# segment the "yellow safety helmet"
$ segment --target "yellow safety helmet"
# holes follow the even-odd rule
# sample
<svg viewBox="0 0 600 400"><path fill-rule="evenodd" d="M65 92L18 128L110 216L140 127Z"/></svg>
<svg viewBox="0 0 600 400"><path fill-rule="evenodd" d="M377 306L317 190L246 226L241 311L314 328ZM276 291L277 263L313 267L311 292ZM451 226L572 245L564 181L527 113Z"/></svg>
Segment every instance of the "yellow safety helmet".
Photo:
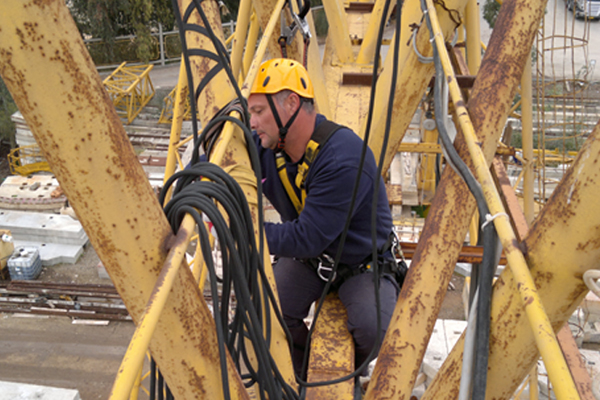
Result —
<svg viewBox="0 0 600 400"><path fill-rule="evenodd" d="M314 99L314 90L307 72L301 63L295 60L289 59L279 58L266 61L261 64L257 77L251 89L251 94L274 94L286 89L290 90L304 98Z"/></svg>

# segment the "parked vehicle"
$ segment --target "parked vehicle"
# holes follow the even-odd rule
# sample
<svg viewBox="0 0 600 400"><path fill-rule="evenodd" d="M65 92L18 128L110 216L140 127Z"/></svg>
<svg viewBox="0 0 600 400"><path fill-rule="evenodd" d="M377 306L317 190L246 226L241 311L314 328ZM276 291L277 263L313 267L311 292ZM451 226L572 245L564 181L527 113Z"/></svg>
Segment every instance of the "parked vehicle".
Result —
<svg viewBox="0 0 600 400"><path fill-rule="evenodd" d="M567 9L574 12L576 18L600 19L600 0L566 0Z"/></svg>

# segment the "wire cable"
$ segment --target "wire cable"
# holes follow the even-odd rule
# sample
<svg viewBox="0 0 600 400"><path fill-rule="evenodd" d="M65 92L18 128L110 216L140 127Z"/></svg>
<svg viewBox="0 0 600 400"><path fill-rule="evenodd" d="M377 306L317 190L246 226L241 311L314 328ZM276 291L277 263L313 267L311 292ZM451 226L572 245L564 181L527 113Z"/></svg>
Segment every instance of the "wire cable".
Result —
<svg viewBox="0 0 600 400"><path fill-rule="evenodd" d="M210 277L209 281L213 300L213 311L218 341L224 396L229 398L226 358L227 349L235 360L242 358L249 372L244 378L251 383L260 382L258 389L261 398L275 399L279 398L292 399L297 398L295 391L284 381L269 351L269 331L263 328L263 322L269 315L263 313L263 303L266 311L274 308L275 298L262 267L262 260L254 240L254 229L251 215L245 195L235 180L218 166L207 162L200 162L175 174L169 179L160 195L160 201L163 201L168 188L178 181L171 200L165 205L165 213L174 231L178 228L185 215L190 214L195 220L200 238L201 249ZM222 289L217 288L217 274L202 215L206 215L213 224L221 247L223 268ZM251 356L243 341L248 338L252 343L252 352L256 358L256 369L249 363ZM230 294L236 298L235 315L230 319ZM283 318L279 313L275 313L280 323L284 325ZM226 217L221 214L220 207L224 210Z"/></svg>
<svg viewBox="0 0 600 400"><path fill-rule="evenodd" d="M330 277L335 276L343 251L347 235L349 230L354 206L366 157L375 101L375 96L379 65L379 57L386 19L390 5L391 0L386 0L383 11L379 30L373 67L373 77L371 85L371 93L367 123L358 169L358 173L353 188L349 211L334 261L333 270ZM377 261L376 227L377 217L376 213L379 179L375 179L375 186L373 195L371 220L372 234L372 250L374 270L375 294L377 313L377 345L373 347L369 356L364 363L356 368L354 372L343 377L328 381L312 382L298 381L303 388L336 384L359 376L367 367L376 354L381 342L381 308L379 292L379 281L380 273ZM391 88L383 147L381 155L385 155L391 120L391 113L395 90L394 82ZM314 320L317 319L327 294L332 285L332 278L327 283L320 298L315 307ZM396 43L399 43L401 15L396 15ZM397 76L398 64L398 57L395 56L393 76ZM306 371L308 360L308 352L306 352L302 370ZM381 176L381 171L384 165L380 158L377 176ZM314 329L314 322L308 334L307 343L309 343ZM397 10L402 10L402 1L397 0ZM394 54L398 54L397 47ZM301 390L301 396L305 393Z"/></svg>
<svg viewBox="0 0 600 400"><path fill-rule="evenodd" d="M245 273L242 267L250 259L257 260L257 265L261 265L262 257L255 254L238 254L232 249L255 249L253 245L242 240L239 235L246 229L240 227L240 216L235 211L237 203L227 197L226 193L214 185L223 185L226 179L213 173L204 163L198 162L198 149L202 142L209 153L217 137L210 135L211 130L218 132L221 124L231 122L241 127L244 132L248 149L258 182L261 182L258 157L247 123L221 113L214 117L197 137L196 104L202 90L217 73L224 69L232 82L236 82L230 69L226 52L212 30L198 0L193 0L182 18L179 12L177 1L173 1L175 12L180 28L180 35L190 90L194 136L194 153L190 170L182 171L170 178L165 185L165 189L177 182L172 198L165 209L174 230L186 214L192 215L198 226L202 250L209 272L219 344L224 392L229 397L225 364L225 342L235 360L243 360L250 372L244 376L247 385L259 381L261 389L261 398L287 398L297 397L294 391L281 381L281 376L268 351L268 343L253 341L263 339L259 318L267 318L266 323L270 327L268 307L276 303L274 294L267 287L263 287L264 296L253 294L244 289L261 287L259 282L253 280L247 283L238 283L239 277L258 277L266 283L266 277L261 267ZM223 284L221 305L218 304L217 276L201 213L207 215L215 227L223 253ZM379 54L387 12L391 0L387 0L379 34L369 114L369 122L361 159L361 164L353 192L352 210L362 173L372 117L374 98L374 86L377 78ZM206 57L217 63L194 92L189 57ZM188 50L184 34L187 29L207 36L213 41L217 54L202 50ZM359 375L376 353L376 345L367 361L351 375L333 381L309 383L298 380L302 388L340 382ZM228 292L233 286L237 301L236 313L228 327ZM246 337L252 340L259 367L255 371L250 365L245 342ZM232 224L228 227L220 218L220 213L212 207L217 201L226 209ZM349 213L336 258L335 269L339 263L351 217ZM242 114L249 121L246 101L237 86L233 85L238 97L237 101L242 108ZM195 8L198 12L205 26L200 28L187 22ZM263 225L261 184L258 188L259 210L259 226ZM276 306L275 313L286 334L291 347L291 337ZM396 42L399 42L400 16L397 16ZM260 235L259 254L263 255L264 236ZM378 318L378 335L380 335L380 304L377 300ZM318 311L330 286L329 282L318 305ZM388 121L386 125L386 136L389 132L391 115L388 111ZM215 181L210 185L200 180L201 176ZM374 259L377 253L375 232L373 236ZM269 303L265 306L265 315L262 315L261 301ZM372 201L375 210L377 205L377 190ZM252 310L246 308L253 300L256 308ZM300 15L308 11L306 1ZM375 229L376 214L373 210L373 229ZM378 174L381 175L381 161L378 166ZM254 237L247 231L245 237ZM390 96L390 109L394 99ZM401 4L399 0L397 9L401 10ZM397 59L393 65L397 71ZM375 273L379 276L376 262ZM267 340L270 331L266 329ZM380 183L376 180L376 189ZM161 193L161 204L164 199Z"/></svg>

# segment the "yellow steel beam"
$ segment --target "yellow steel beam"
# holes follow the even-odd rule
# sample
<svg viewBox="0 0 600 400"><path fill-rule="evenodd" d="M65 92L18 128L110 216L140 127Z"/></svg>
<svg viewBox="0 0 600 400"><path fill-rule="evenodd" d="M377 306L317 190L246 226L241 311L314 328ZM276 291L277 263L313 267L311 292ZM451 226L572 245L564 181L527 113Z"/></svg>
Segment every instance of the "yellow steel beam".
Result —
<svg viewBox="0 0 600 400"><path fill-rule="evenodd" d="M480 31L480 19L479 4L477 0L469 0L465 9L465 17L466 41L467 63L471 75L477 75L481 64L481 55L482 51L481 46Z"/></svg>
<svg viewBox="0 0 600 400"><path fill-rule="evenodd" d="M356 63L361 64L373 64L376 50L376 42L384 10L385 0L376 0L371 14L369 18L369 23L358 54L356 59ZM389 21L389 17L394 8L390 6L385 21Z"/></svg>
<svg viewBox="0 0 600 400"><path fill-rule="evenodd" d="M244 81L254 57L255 46L247 46L243 58L243 69L240 73L239 83ZM248 43L255 43L257 42L260 29L260 26L255 12L253 12L250 19L250 26L248 36Z"/></svg>
<svg viewBox="0 0 600 400"><path fill-rule="evenodd" d="M440 145L436 143L432 142L424 142L422 143L401 143L397 150L399 152L413 152L431 154L440 154L442 153Z"/></svg>
<svg viewBox="0 0 600 400"><path fill-rule="evenodd" d="M138 323L169 249L177 244L162 210L129 141L92 61L64 2L15 1L0 2L0 73L75 210L94 247L110 275L133 320ZM179 270L171 293L151 343L152 355L163 368L163 372L176 398L219 398L223 395L217 342L213 319L188 269ZM229 356L228 373L232 398L249 398Z"/></svg>
<svg viewBox="0 0 600 400"><path fill-rule="evenodd" d="M437 155L424 153L422 157L421 165L419 171L418 183L423 194L423 202L429 203L435 192L436 176L436 165ZM437 128L433 130L424 130L423 137L423 144L439 147L438 140L439 134ZM438 148L434 153L441 153L441 148Z"/></svg>
<svg viewBox="0 0 600 400"><path fill-rule="evenodd" d="M562 399L575 399L579 398L577 390L573 381L548 317L537 293L534 282L530 274L523 254L517 246L517 240L496 188L484 156L478 144L474 129L465 107L461 92L456 80L439 26L435 9L432 0L425 0L427 4L435 41L448 84L451 97L455 105L458 118L471 158L474 162L476 175L482 187L486 202L492 216L505 216L494 220L494 224L507 258L509 266L515 278L516 283L539 350L544 361L555 392Z"/></svg>
<svg viewBox="0 0 600 400"><path fill-rule="evenodd" d="M181 138L181 130L185 112L185 106L188 98L187 81L184 62L181 62L180 66L178 83L175 89L173 113L173 117L171 127L169 143L169 150L167 154L163 184L172 176L176 169L177 155L179 147L178 145ZM172 191L172 186L165 198L165 204L170 200Z"/></svg>
<svg viewBox="0 0 600 400"><path fill-rule="evenodd" d="M595 205L600 194L600 187L597 183L598 169L596 161L600 154L600 124L598 124L588 138L574 164L568 171L536 219L522 245L527 251L527 261L537 287L537 291L551 320L553 331L559 331L589 291L581 277L586 271L596 268L600 259L600 248L597 244L600 216ZM523 310L516 286L517 282L511 270L507 268L500 276L494 288L492 303L492 322L490 334L491 341L487 393L488 398L509 398L529 371L537 362L539 354L535 346L535 338ZM451 367L461 360L463 343L462 338L454 348L431 386L427 399L454 399L449 393L459 386L454 383L460 379L460 369Z"/></svg>
<svg viewBox="0 0 600 400"><path fill-rule="evenodd" d="M279 0L255 1L253 3L259 25L264 32L266 27L274 15L274 13L278 19L282 8L278 4ZM265 59L281 57L281 49L278 43L278 39L280 35L280 30L273 36L269 35L268 40ZM298 50L298 44L296 40L291 46L287 46L288 56L291 58L298 59L298 55L302 53ZM287 24L291 23L291 18L286 14L287 18L286 22ZM277 21L277 28L280 29L279 19Z"/></svg>
<svg viewBox="0 0 600 400"><path fill-rule="evenodd" d="M143 313L138 323L134 334L120 367L111 392L110 399L119 400L126 400L129 396L136 379L140 373L147 350L176 278L179 269L183 261L190 238L194 231L193 219L189 218L185 221L188 226L183 225L178 233L177 246L171 249L158 277L157 281Z"/></svg>
<svg viewBox="0 0 600 400"><path fill-rule="evenodd" d="M461 179L451 169L445 168L435 195L413 259L380 353L366 396L366 399L387 398L409 399L430 336L474 211L475 203ZM487 160L490 164L514 95L516 86L522 75L522 69L543 14L545 1L516 0L511 6L500 13L479 73L474 85L469 104L470 115ZM454 143L463 158L467 158L463 138L459 135ZM514 356L513 361L520 357Z"/></svg>
<svg viewBox="0 0 600 400"><path fill-rule="evenodd" d="M341 0L324 0L323 5L326 13L329 26L328 34L328 38L331 37L335 44L334 50L337 56L337 59L342 63L350 63L354 61L354 57L352 47L346 15L343 4Z"/></svg>
<svg viewBox="0 0 600 400"><path fill-rule="evenodd" d="M327 88L325 75L322 67L320 51L316 36L316 29L314 23L313 15L312 11L309 11L307 18L313 37L310 42L308 50L308 56L307 69L311 77L315 93L315 100L317 111L331 120L333 114L330 105L329 95Z"/></svg>
<svg viewBox="0 0 600 400"><path fill-rule="evenodd" d="M234 36L231 57L231 66L233 74L236 78L239 77L242 70L242 62L245 44L252 14L252 0L241 0L239 4L238 14ZM255 42L248 40L248 47L252 47Z"/></svg>
<svg viewBox="0 0 600 400"><path fill-rule="evenodd" d="M400 53L398 57L399 67L399 73L396 84L389 141L385 155L383 171L387 171L427 87L434 72L433 65L421 63L413 49L412 40L409 40L411 32L410 25L421 23L421 14L419 0L406 0L403 4L401 24ZM388 103L391 85L391 74L394 58L392 53L393 43L391 43L382 73L378 79L377 83L373 122L368 143L378 161L382 147ZM431 56L432 52L428 31L425 26L421 26L416 33L416 46L423 56ZM456 28L455 24L447 14L442 14L440 18L443 28L444 36L448 37ZM461 11L468 0L450 0L445 2L448 9ZM366 118L362 118L362 123L359 135L364 138L366 126Z"/></svg>
<svg viewBox="0 0 600 400"><path fill-rule="evenodd" d="M227 74L223 69L206 86L199 95L197 102L197 108L200 118L201 126L206 126L213 117L216 112L234 98L235 94L234 88L229 81ZM218 4L212 3L202 2L201 5L210 25L219 41L224 42L223 32ZM202 78L216 65L216 61L210 60L208 58L192 57L190 61L191 74L195 81L191 84L196 87ZM211 41L207 36L200 33L188 30L185 34L188 48L193 49L200 48L216 54L217 51ZM188 23L203 26L202 20L197 12L193 11L188 19ZM188 7L192 0L185 0L180 3L182 15Z"/></svg>
<svg viewBox="0 0 600 400"><path fill-rule="evenodd" d="M315 323L316 325L311 340L311 346L307 382L322 382L341 378L354 372L355 349L353 339L347 328L347 312L337 294L329 294L326 299ZM354 400L354 379L350 379L334 385L311 387L306 390L306 400L336 399L341 400Z"/></svg>

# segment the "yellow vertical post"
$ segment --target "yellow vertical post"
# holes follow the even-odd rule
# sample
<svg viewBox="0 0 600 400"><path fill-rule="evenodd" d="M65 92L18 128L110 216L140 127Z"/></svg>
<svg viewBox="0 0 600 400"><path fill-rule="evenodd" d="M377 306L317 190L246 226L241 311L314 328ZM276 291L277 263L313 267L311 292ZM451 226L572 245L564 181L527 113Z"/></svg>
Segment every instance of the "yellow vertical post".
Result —
<svg viewBox="0 0 600 400"><path fill-rule="evenodd" d="M181 138L181 130L185 112L186 96L188 95L187 84L187 78L185 68L185 64L182 56L182 61L180 66L178 82L175 94L173 110L173 116L170 133L169 146L169 150L167 154L163 184L172 176L176 169L177 159L176 154L178 150L177 145ZM172 188L170 188L168 193L165 197L165 203L169 200L172 192Z"/></svg>
<svg viewBox="0 0 600 400"><path fill-rule="evenodd" d="M66 5L60 1L15 1L0 1L0 73L76 212L93 246L103 263L134 321L138 322L154 286L168 251L177 242L143 170L136 156ZM188 270L183 267L178 273L151 344L153 356L161 366L167 366L163 371L176 398L221 398L223 394L217 340L212 317ZM227 369L232 398L247 398L247 393L230 357Z"/></svg>
<svg viewBox="0 0 600 400"><path fill-rule="evenodd" d="M333 117L330 108L329 96L328 94L323 69L321 63L320 51L316 36L316 31L312 11L310 11L307 16L308 23L313 34L308 50L308 56L307 69L311 77L315 93L315 101L318 111L329 119Z"/></svg>
<svg viewBox="0 0 600 400"><path fill-rule="evenodd" d="M529 380L529 399L532 400L538 400L539 396L538 377L538 368L537 363L532 369L530 373Z"/></svg>
<svg viewBox="0 0 600 400"><path fill-rule="evenodd" d="M423 159L421 165L421 174L422 174L420 182L421 183L423 192L433 195L435 191L435 180L436 158L436 153L431 153L429 154L422 154ZM434 144L438 143L438 131L437 128L432 130L425 130L423 137L423 142L426 143Z"/></svg>
<svg viewBox="0 0 600 400"><path fill-rule="evenodd" d="M243 71L238 75L241 75L239 82L243 82L249 69L255 54L255 46L251 45L246 47L244 54L243 61ZM248 43L256 43L259 35L260 27L257 17L255 12L253 12L250 21L250 28L248 34Z"/></svg>
<svg viewBox="0 0 600 400"><path fill-rule="evenodd" d="M471 75L477 75L481 64L481 49L480 26L480 17L478 0L469 0L465 9L465 15L466 41L467 63Z"/></svg>
<svg viewBox="0 0 600 400"><path fill-rule="evenodd" d="M523 157L525 161L524 170L523 186L524 204L524 212L527 223L530 224L534 221L534 172L533 168L534 164L533 143L533 121L532 98L532 62L530 57L526 62L521 81L521 105L522 127L522 135Z"/></svg>
<svg viewBox="0 0 600 400"><path fill-rule="evenodd" d="M136 377L135 382L132 388L130 393L129 400L137 400L139 396L139 392L141 384L142 376L142 368L140 368Z"/></svg>
<svg viewBox="0 0 600 400"><path fill-rule="evenodd" d="M465 8L466 51L467 66L471 75L477 75L481 64L481 50L480 27L479 5L477 0L469 0ZM474 213L469 229L469 240L471 245L476 245L479 237L479 216Z"/></svg>
<svg viewBox="0 0 600 400"><path fill-rule="evenodd" d="M248 48L254 46L255 41L246 40L252 13L252 0L242 0L239 4L238 14L234 36L231 57L231 63L233 76L238 77L242 67L242 62L245 44L248 43Z"/></svg>
<svg viewBox="0 0 600 400"><path fill-rule="evenodd" d="M356 64L368 64L373 63L373 59L376 51L376 41L380 27L381 20L384 10L385 0L377 0L374 6L371 14L369 18L369 23L358 54L356 60ZM385 20L387 21L392 11L392 7L390 5L387 17Z"/></svg>
<svg viewBox="0 0 600 400"><path fill-rule="evenodd" d="M329 26L328 35L332 38L335 43L335 52L340 62L345 63L351 63L354 59L350 37L348 23L345 16L345 11L343 5L342 0L324 0L323 5L326 13Z"/></svg>

